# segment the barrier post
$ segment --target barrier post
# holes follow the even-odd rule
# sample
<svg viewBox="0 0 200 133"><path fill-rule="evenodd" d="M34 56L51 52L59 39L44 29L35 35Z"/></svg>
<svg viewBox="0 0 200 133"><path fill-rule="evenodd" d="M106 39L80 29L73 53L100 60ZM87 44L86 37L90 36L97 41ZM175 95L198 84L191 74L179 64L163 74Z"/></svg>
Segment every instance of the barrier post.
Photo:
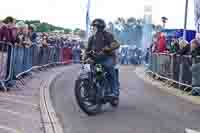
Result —
<svg viewBox="0 0 200 133"><path fill-rule="evenodd" d="M182 83L183 69L183 61L182 57L183 59L182 55L180 58L180 63L181 61L180 66L179 79L179 83ZM181 84L179 84L179 89L181 89Z"/></svg>
<svg viewBox="0 0 200 133"><path fill-rule="evenodd" d="M148 64L148 70L149 68L152 72L152 53L149 53L148 62L149 66Z"/></svg>
<svg viewBox="0 0 200 133"><path fill-rule="evenodd" d="M6 85L12 78L13 71L12 70L13 64L12 66L13 62L13 45L10 43L5 42L1 41L0 44L0 83L1 87L5 90L3 91L7 91Z"/></svg>
<svg viewBox="0 0 200 133"><path fill-rule="evenodd" d="M15 61L14 66L14 74L15 76L22 72L23 72L23 68L22 65L23 67L24 53L24 48L22 47L15 47L15 58L14 63Z"/></svg>
<svg viewBox="0 0 200 133"><path fill-rule="evenodd" d="M32 48L32 66L36 66L38 63L37 59L38 57L38 49L36 45L33 45Z"/></svg>
<svg viewBox="0 0 200 133"><path fill-rule="evenodd" d="M160 71L160 65L159 67L160 62L160 58L158 53L156 53L156 61L155 59L156 65L156 73L159 73Z"/></svg>
<svg viewBox="0 0 200 133"><path fill-rule="evenodd" d="M170 55L170 67L171 79L175 78L174 77L174 64L175 58L174 60L174 55Z"/></svg>

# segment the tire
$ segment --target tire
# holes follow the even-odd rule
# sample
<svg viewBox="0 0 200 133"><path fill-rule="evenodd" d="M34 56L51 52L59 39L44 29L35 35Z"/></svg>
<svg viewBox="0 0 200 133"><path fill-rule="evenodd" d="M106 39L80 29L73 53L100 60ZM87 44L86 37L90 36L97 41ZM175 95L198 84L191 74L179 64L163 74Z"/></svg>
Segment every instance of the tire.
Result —
<svg viewBox="0 0 200 133"><path fill-rule="evenodd" d="M83 83L90 82L86 79L78 79L77 81L76 79L75 86L75 95L77 103L83 112L87 114L89 116L94 116L100 113L101 111L102 104L100 102L95 105L96 107L93 109L88 108L85 104L82 99L81 92L81 85L83 81Z"/></svg>
<svg viewBox="0 0 200 133"><path fill-rule="evenodd" d="M114 98L116 99L111 100L110 105L114 108L118 108L119 104L119 98Z"/></svg>

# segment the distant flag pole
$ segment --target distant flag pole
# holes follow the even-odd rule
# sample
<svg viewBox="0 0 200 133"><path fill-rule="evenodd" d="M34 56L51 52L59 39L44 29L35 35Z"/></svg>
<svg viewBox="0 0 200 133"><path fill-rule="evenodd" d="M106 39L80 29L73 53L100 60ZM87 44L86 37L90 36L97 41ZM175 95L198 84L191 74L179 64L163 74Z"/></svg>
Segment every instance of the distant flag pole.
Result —
<svg viewBox="0 0 200 133"><path fill-rule="evenodd" d="M90 10L91 2L92 1L88 0L87 6L86 19L86 38L89 38L90 28Z"/></svg>

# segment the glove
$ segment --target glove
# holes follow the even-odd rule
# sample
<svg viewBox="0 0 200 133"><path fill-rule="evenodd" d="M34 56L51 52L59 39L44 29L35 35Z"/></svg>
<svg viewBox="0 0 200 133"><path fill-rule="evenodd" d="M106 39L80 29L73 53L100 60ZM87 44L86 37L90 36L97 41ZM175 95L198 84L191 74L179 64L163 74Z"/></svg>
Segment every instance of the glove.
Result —
<svg viewBox="0 0 200 133"><path fill-rule="evenodd" d="M111 49L109 47L105 47L104 49L103 47L103 52L107 53L111 52Z"/></svg>

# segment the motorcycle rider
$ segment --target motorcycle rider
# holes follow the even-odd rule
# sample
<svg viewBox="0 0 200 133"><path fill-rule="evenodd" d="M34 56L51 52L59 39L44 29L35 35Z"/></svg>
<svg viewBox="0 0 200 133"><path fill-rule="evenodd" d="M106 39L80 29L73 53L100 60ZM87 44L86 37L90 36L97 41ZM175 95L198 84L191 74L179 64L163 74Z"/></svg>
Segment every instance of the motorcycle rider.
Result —
<svg viewBox="0 0 200 133"><path fill-rule="evenodd" d="M95 19L92 23L91 25L93 29L93 35L89 38L88 42L88 46L86 50L86 54L86 58L89 57L89 54L87 54L88 53L92 50L98 53L102 53L98 58L95 62L103 65L108 73L108 78L110 81L111 88L112 94L109 94L110 97L113 97L118 98L119 94L118 80L117 77L115 69L115 61L116 57L115 50L117 50L120 46L116 40L115 40L113 35L105 30L106 26L104 20L100 19Z"/></svg>

